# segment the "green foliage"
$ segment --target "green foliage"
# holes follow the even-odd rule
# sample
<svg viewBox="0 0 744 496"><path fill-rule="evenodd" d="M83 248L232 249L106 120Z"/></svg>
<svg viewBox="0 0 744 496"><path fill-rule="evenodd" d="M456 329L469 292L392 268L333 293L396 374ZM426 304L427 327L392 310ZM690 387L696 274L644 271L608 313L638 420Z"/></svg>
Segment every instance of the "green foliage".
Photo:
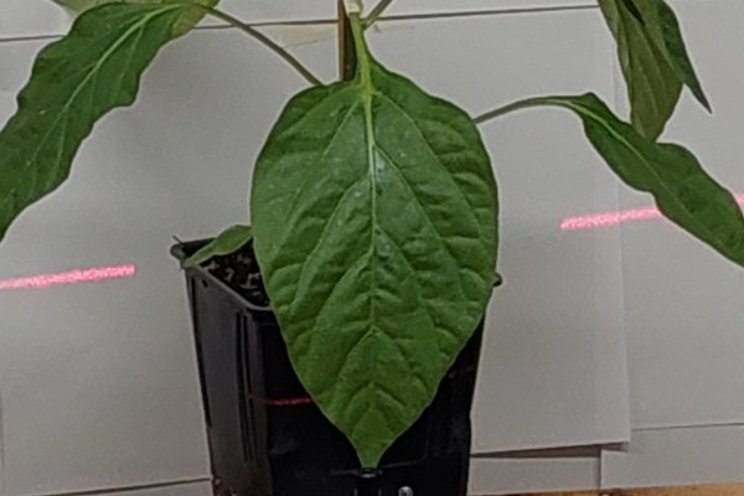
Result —
<svg viewBox="0 0 744 496"><path fill-rule="evenodd" d="M288 103L262 152L254 174L252 205L254 232L247 225L230 228L187 262L195 265L241 248L255 234L254 244L268 290L298 375L324 413L351 439L364 466L375 467L388 447L418 418L431 401L442 378L482 318L496 275L498 194L490 162L473 119L452 104L429 95L405 77L392 73L371 57L363 33L392 2L381 0L368 19L350 18L356 52L346 56L347 73L356 68L356 76L325 87L294 57L248 24L213 8L218 0L54 0L82 12L68 35L40 52L28 84L19 95L18 110L0 134L0 238L24 209L54 190L67 178L74 155L97 121L114 108L131 104L136 98L140 77L163 45L192 29L207 12L247 33L275 51L313 85ZM524 107L547 104L569 109L582 119L588 139L616 174L631 187L651 193L665 216L731 260L744 266L744 219L732 195L713 180L689 151L677 145L656 143L687 85L703 106L710 107L686 50L675 14L664 0L597 0L615 37L630 96L632 126L620 120L595 95L532 98L483 115L479 123Z"/></svg>
<svg viewBox="0 0 744 496"><path fill-rule="evenodd" d="M73 10L77 12L81 12L107 3L113 3L118 0L52 0L56 3L65 7Z"/></svg>
<svg viewBox="0 0 744 496"><path fill-rule="evenodd" d="M664 0L599 0L599 4L618 44L618 50L621 66L628 88L629 99L631 106L631 122L636 129L646 137L654 140L659 137L673 113L678 102L683 86L687 85L699 101L709 110L710 106L688 55L676 16Z"/></svg>
<svg viewBox="0 0 744 496"><path fill-rule="evenodd" d="M0 240L14 219L28 206L56 189L68 176L73 158L83 140L88 136L97 120L114 108L131 104L136 97L140 76L162 46L182 33L187 26L192 26L204 13L202 8L191 3L164 0L160 2L105 5L80 15L68 36L43 49L35 63L30 81L18 97L18 110L0 135Z"/></svg>
<svg viewBox="0 0 744 496"><path fill-rule="evenodd" d="M256 251L273 307L277 314L298 374L324 413L351 439L365 466L375 467L388 447L415 422L434 396L442 378L481 320L494 282L497 242L497 193L490 162L476 127L466 114L448 102L431 97L407 79L388 71L369 56L358 19L352 21L356 34L358 73L353 81L307 90L291 100L272 132L255 168L252 207Z"/></svg>
<svg viewBox="0 0 744 496"><path fill-rule="evenodd" d="M530 99L512 106L510 110L539 105L559 106L573 111L583 122L588 139L614 172L627 184L633 188L653 195L660 210L667 218L732 261L744 268L744 218L734 196L705 172L696 158L690 151L676 144L657 143L643 136L631 126L617 118L609 108L595 95L590 93L582 96L565 96Z"/></svg>
<svg viewBox="0 0 744 496"><path fill-rule="evenodd" d="M216 238L205 246L200 249L185 262L185 266L197 266L215 257L230 255L244 247L253 237L252 227L243 225L235 225L225 230Z"/></svg>
<svg viewBox="0 0 744 496"><path fill-rule="evenodd" d="M205 15L205 9L199 7L212 8L218 4L220 0L53 0L54 2L79 13L108 4L125 4L156 5L175 4L180 5L184 8L179 21L175 23L173 31L175 35L182 35L191 30Z"/></svg>

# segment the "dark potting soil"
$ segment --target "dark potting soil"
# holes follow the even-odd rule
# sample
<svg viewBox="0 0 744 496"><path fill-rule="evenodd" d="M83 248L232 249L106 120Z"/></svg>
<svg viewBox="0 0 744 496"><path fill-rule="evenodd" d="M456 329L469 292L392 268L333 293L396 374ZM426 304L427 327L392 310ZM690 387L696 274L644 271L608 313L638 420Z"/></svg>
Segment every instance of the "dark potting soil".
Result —
<svg viewBox="0 0 744 496"><path fill-rule="evenodd" d="M230 255L214 257L202 265L206 270L254 305L269 308L269 300L251 242L246 245L240 250Z"/></svg>

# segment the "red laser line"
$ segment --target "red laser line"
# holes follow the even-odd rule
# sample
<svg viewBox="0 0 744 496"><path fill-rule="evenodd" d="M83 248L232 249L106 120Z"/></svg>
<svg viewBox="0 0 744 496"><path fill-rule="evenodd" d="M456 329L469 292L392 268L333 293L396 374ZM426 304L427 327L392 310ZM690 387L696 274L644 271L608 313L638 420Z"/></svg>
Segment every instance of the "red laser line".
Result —
<svg viewBox="0 0 744 496"><path fill-rule="evenodd" d="M117 265L71 270L63 272L0 280L0 290L44 289L57 286L116 279L130 278L136 276L136 266L132 264ZM663 218L658 208L647 207L638 208L581 215L564 218L561 222L560 229L566 231L585 230L612 227L628 222ZM744 205L744 193L736 195L736 200L740 205Z"/></svg>
<svg viewBox="0 0 744 496"><path fill-rule="evenodd" d="M644 208L639 208L582 215L563 219L560 225L560 229L565 231L582 230L612 227L628 222L649 220L662 218L661 212L657 209L653 207L646 207ZM744 205L744 194L740 194L735 197L739 205Z"/></svg>
<svg viewBox="0 0 744 496"><path fill-rule="evenodd" d="M306 406L314 404L314 401L309 397L301 397L299 398L276 399L268 398L264 398L263 403L271 407L291 407Z"/></svg>
<svg viewBox="0 0 744 496"><path fill-rule="evenodd" d="M132 264L118 265L77 269L56 273L41 274L32 276L0 280L0 291L5 290L44 289L56 286L91 282L116 279L130 278L136 276L136 267Z"/></svg>

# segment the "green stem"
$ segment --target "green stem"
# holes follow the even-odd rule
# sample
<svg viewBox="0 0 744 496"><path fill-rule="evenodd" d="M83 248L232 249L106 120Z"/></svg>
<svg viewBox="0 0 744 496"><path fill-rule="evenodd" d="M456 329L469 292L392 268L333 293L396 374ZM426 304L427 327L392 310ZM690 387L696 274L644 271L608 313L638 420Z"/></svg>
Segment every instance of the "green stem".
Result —
<svg viewBox="0 0 744 496"><path fill-rule="evenodd" d="M340 79L343 81L348 81L353 79L357 71L357 63L356 52L350 20L346 12L345 0L338 0L338 39L339 51Z"/></svg>
<svg viewBox="0 0 744 496"><path fill-rule="evenodd" d="M510 113L527 108L546 105L554 105L558 104L552 97L537 97L535 98L530 98L515 102L510 104L488 112L474 118L474 122L479 125L498 118Z"/></svg>
<svg viewBox="0 0 744 496"><path fill-rule="evenodd" d="M393 0L381 0L373 9L364 21L364 28L365 30L369 28L375 24L379 19L388 7L392 4Z"/></svg>
<svg viewBox="0 0 744 496"><path fill-rule="evenodd" d="M353 43L356 55L357 69L357 78L359 78L363 86L367 87L371 87L371 69L368 49L364 32L364 21L360 18L358 14L350 14L349 19L351 26Z"/></svg>
<svg viewBox="0 0 744 496"><path fill-rule="evenodd" d="M250 25L231 15L214 8L203 6L204 10L210 15L223 21L243 31L273 51L292 67L310 83L315 86L324 84L308 69L296 58L285 49L265 35Z"/></svg>

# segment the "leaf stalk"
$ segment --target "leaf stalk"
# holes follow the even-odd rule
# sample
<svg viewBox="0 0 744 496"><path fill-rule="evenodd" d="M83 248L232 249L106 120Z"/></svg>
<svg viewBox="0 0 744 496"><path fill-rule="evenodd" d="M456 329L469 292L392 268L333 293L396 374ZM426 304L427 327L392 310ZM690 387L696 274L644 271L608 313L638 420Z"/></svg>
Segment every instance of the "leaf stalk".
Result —
<svg viewBox="0 0 744 496"><path fill-rule="evenodd" d="M373 26L380 18L389 6L392 4L393 0L381 0L373 9L364 21L364 28L365 30Z"/></svg>
<svg viewBox="0 0 744 496"><path fill-rule="evenodd" d="M553 103L551 97L535 97L518 101L496 109L485 113L476 117L473 119L476 124L480 125L504 116L510 113L531 107L545 105Z"/></svg>
<svg viewBox="0 0 744 496"><path fill-rule="evenodd" d="M210 15L227 23L230 25L239 29L255 39L270 49L274 52L292 67L305 79L314 86L318 86L324 84L310 70L295 57L284 48L252 26L233 16L227 13L215 8L204 6L204 10Z"/></svg>

